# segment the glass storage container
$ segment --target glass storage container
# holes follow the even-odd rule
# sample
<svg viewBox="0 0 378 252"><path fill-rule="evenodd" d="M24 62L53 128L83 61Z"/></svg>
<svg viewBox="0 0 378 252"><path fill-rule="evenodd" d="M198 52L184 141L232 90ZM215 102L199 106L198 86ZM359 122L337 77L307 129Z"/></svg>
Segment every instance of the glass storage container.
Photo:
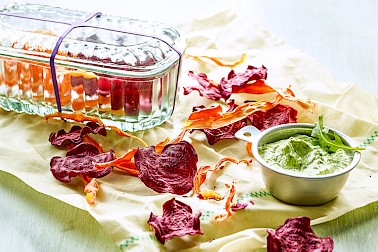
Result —
<svg viewBox="0 0 378 252"><path fill-rule="evenodd" d="M158 23L104 15L100 13L94 14L48 6L32 4L20 4L12 3L0 9L0 106L6 110L36 114L43 116L59 111L66 113L82 113L86 115L99 117L107 125L116 126L125 131L134 131L147 129L161 124L170 118L177 102L179 90L178 81L181 57L186 45L185 38L174 28Z"/></svg>

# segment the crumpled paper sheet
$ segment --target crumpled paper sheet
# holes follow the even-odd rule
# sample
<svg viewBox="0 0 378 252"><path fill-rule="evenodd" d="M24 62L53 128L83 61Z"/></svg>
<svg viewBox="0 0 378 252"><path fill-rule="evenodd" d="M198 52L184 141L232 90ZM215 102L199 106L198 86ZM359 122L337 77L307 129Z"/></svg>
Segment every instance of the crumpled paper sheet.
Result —
<svg viewBox="0 0 378 252"><path fill-rule="evenodd" d="M69 184L63 184L53 178L49 170L49 160L56 155L64 156L65 152L50 145L48 141L49 134L62 128L69 130L72 124L57 120L50 120L47 124L44 118L0 110L0 169L15 175L36 190L87 211L101 224L121 250L134 251L196 251L200 250L213 251L239 251L246 248L250 250L266 248L266 229L279 227L287 218L301 215L310 217L313 224L322 223L335 218L347 212L378 200L376 159L378 147L378 115L373 110L378 107L378 98L352 84L337 83L323 66L300 51L286 44L256 24L242 22L231 12L223 12L206 18L194 20L179 27L187 35L188 41L187 55L198 56L214 56L226 62L237 62L243 53L247 54L246 60L235 68L236 73L242 71L249 65L261 66L262 64L268 68L268 84L277 87L285 87L290 84L298 95L308 97L318 103L314 114L299 109L299 122L315 122L320 114L324 114L326 125L337 129L351 136L357 144L367 148L362 153L362 159L358 167L351 172L350 177L340 195L334 200L321 206L309 207L288 205L273 198L266 189L260 175L259 166L255 160L251 166L227 164L221 173L211 176L201 188L214 188L223 195L227 192L225 184L235 181L236 193L234 201L248 203L248 208L236 212L228 219L219 223L215 222L214 215L225 214L223 201L219 202L199 200L194 194L185 197L169 194L159 194L146 187L138 178L127 176L116 170L99 181L101 189L95 206L90 206L85 202L82 182L78 179ZM162 204L173 197L191 206L194 212L201 211L201 229L205 235L175 237L163 246L156 240L153 229L146 224L151 212L158 215L162 215ZM160 142L168 136L172 138L178 134L193 106L204 104L208 106L215 103L199 96L196 92L184 97L181 89L179 102L171 119L163 125L150 130L135 133L150 145ZM222 158L228 156L240 159L250 159L245 149L245 142L238 140L224 140L212 146L208 145L202 132L195 132L185 138L191 141L199 156L198 168L202 165L213 165ZM180 83L185 86L192 81L187 75L189 70L206 73L211 79L218 80L229 72L231 68L218 66L209 60L199 61L189 57L184 57ZM108 137L94 136L104 145L104 149L114 149L119 156L132 147L140 146L138 142L118 136L110 131ZM243 95L234 96L238 102L251 97Z"/></svg>

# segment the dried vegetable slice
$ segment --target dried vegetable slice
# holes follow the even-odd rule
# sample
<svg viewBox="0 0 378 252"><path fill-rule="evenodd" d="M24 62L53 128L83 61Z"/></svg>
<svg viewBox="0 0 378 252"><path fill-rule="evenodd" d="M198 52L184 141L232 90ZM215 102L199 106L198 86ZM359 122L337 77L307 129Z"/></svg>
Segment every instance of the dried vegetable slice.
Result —
<svg viewBox="0 0 378 252"><path fill-rule="evenodd" d="M257 128L262 131L268 128L278 125L290 123L296 123L297 121L297 115L298 113L292 106L279 104L273 108L267 111L257 111L247 117L248 119L251 123L253 125Z"/></svg>
<svg viewBox="0 0 378 252"><path fill-rule="evenodd" d="M199 198L205 199L206 198L210 198L210 191L213 191L211 190L206 190L207 197L205 197L202 193L200 188L203 183L205 182L207 175L208 172L217 172L223 168L224 166L223 164L226 162L231 162L236 164L243 163L249 165L252 161L241 159L243 160L237 160L233 158L229 157L225 157L218 161L218 163L213 167L215 168L211 168L211 166L201 166L198 170L194 178L194 184L193 191L198 194L200 194ZM216 195L215 191L213 195Z"/></svg>
<svg viewBox="0 0 378 252"><path fill-rule="evenodd" d="M70 182L72 177L82 174L93 178L97 178L102 177L106 175L111 172L112 168L111 166L101 170L96 169L93 163L104 162L109 161L113 159L113 150L106 153L102 153L93 145L89 143L84 142L77 145L73 148L67 152L66 157L62 157L56 156L51 159L50 164L50 170L55 178L60 181L66 183Z"/></svg>
<svg viewBox="0 0 378 252"><path fill-rule="evenodd" d="M97 125L102 125L106 128L110 128L111 129L116 133L121 136L123 136L135 139L140 142L144 146L148 146L144 141L136 136L133 135L125 132L113 126L106 126L98 117L88 116L85 115L81 113L68 113L58 112L44 116L47 121L50 118L55 118L66 119L78 122L93 122L99 124Z"/></svg>
<svg viewBox="0 0 378 252"><path fill-rule="evenodd" d="M137 150L136 148L133 148L130 150L122 156L118 158L116 158L108 162L98 163L94 163L95 168L98 170L106 169L107 167L112 166L122 170L128 173L130 175L137 176L141 175L137 168L133 160L134 156L134 155Z"/></svg>
<svg viewBox="0 0 378 252"><path fill-rule="evenodd" d="M250 115L258 111L265 111L269 110L273 108L277 105L283 100L289 100L295 102L303 108L311 112L313 111L314 105L309 99L303 99L295 97L293 92L289 87L282 90L277 91L277 95L271 102L267 101L248 102L238 106L232 111L227 111L223 113L220 105L202 109L194 112L189 116L185 123L184 129L192 129L215 128L219 128L238 121L245 118Z"/></svg>
<svg viewBox="0 0 378 252"><path fill-rule="evenodd" d="M135 165L140 172L139 177L146 186L160 193L171 193L181 195L185 194L191 191L193 187L193 179L197 171L198 156L192 145L186 141L181 141L177 143L165 145L160 154L157 153L154 146L142 148L138 148L134 156Z"/></svg>
<svg viewBox="0 0 378 252"><path fill-rule="evenodd" d="M82 175L81 176L85 184L84 192L86 193L86 199L87 203L92 205L96 203L96 199L97 193L99 190L99 185L97 182L96 178L92 178L88 176Z"/></svg>
<svg viewBox="0 0 378 252"><path fill-rule="evenodd" d="M49 140L52 145L59 147L63 147L68 146L71 144L75 144L75 145L80 143L83 142L85 136L90 133L97 134L104 136L108 135L107 134L105 127L96 123L92 122L88 122L85 127L81 127L76 125L71 128L69 132L65 132L65 130L63 129L56 132L51 133L49 137Z"/></svg>
<svg viewBox="0 0 378 252"><path fill-rule="evenodd" d="M311 227L310 223L310 219L308 217L300 216L301 217L290 218L285 221L284 225L280 226L276 229L271 229L267 230L268 234L267 239L267 252L280 251L294 252L299 251L320 251L329 252L333 251L334 245L332 238L328 236L324 238L321 238L316 235Z"/></svg>
<svg viewBox="0 0 378 252"><path fill-rule="evenodd" d="M225 206L226 214L223 214L215 216L215 220L218 222L224 221L225 220L229 218L232 214L231 208L232 206L232 202L236 192L235 187L235 185L234 180L231 185L226 184L226 187L229 188L228 195L225 202Z"/></svg>
<svg viewBox="0 0 378 252"><path fill-rule="evenodd" d="M154 215L151 211L150 217L147 223L154 227L155 231L155 235L160 243L165 244L165 241L171 239L175 236L181 237L187 235L194 235L198 234L202 235L203 233L200 228L200 216L203 214L200 212L193 214L192 208L188 205L180 201L176 200L173 198L163 204L163 212L162 216Z"/></svg>
<svg viewBox="0 0 378 252"><path fill-rule="evenodd" d="M210 145L213 145L219 141L223 139L233 139L236 132L247 125L247 119L245 118L238 121L224 126L219 128L211 129L205 128L199 130L203 131L206 136L207 140ZM228 111L233 111L238 105L235 104L234 100L230 100L228 104L230 106L229 107ZM193 111L196 111L205 108L204 106L198 106L193 108Z"/></svg>
<svg viewBox="0 0 378 252"><path fill-rule="evenodd" d="M224 76L219 83L212 80L208 79L207 75L203 73L196 74L192 71L189 72L189 76L198 82L194 84L184 87L184 95L187 95L193 91L198 91L200 95L212 100L216 101L221 99L228 100L233 92L234 87L240 87L252 81L255 81L267 78L267 69L263 66L258 68L258 67L251 66L249 65L245 71L241 73L237 73L233 70L231 70L226 78Z"/></svg>

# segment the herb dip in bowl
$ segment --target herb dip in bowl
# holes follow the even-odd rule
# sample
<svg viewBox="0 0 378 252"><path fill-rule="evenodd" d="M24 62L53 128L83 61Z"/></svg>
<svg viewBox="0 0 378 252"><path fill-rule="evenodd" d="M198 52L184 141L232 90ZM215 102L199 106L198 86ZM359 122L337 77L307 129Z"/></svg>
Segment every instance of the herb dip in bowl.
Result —
<svg viewBox="0 0 378 252"><path fill-rule="evenodd" d="M316 125L304 123L291 123L272 127L262 132L254 138L252 146L252 153L261 166L262 175L265 185L275 198L287 203L297 205L318 205L326 203L337 197L345 184L350 173L357 165L360 161L361 155L358 148L351 148L355 146L352 139L343 133L331 128L326 128L327 132L322 133L328 139L336 138L347 149L334 147L326 148L319 143L319 138L312 136Z"/></svg>

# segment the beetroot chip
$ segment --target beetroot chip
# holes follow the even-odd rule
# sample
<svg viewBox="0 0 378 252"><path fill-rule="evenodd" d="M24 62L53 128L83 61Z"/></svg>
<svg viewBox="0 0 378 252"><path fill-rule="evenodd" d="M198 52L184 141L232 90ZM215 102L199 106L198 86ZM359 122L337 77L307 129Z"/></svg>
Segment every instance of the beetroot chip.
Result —
<svg viewBox="0 0 378 252"><path fill-rule="evenodd" d="M271 109L265 112L266 111L259 111L255 112L247 117L253 125L261 131L274 126L283 124L292 123L296 123L297 121L297 110L288 105L286 105L278 104L278 105Z"/></svg>
<svg viewBox="0 0 378 252"><path fill-rule="evenodd" d="M187 235L204 234L200 229L200 217L202 213L200 212L193 214L190 206L182 202L178 201L174 198L164 203L163 208L163 216L156 216L151 211L150 217L148 223L154 227L155 231L155 235L158 240L163 244L165 244L165 241L170 239L175 236L181 237Z"/></svg>
<svg viewBox="0 0 378 252"><path fill-rule="evenodd" d="M93 163L101 163L110 161L114 159L113 150L106 153L100 153L96 146L86 142L84 142L77 145L73 148L67 152L66 157L61 157L57 156L52 158L50 162L50 170L55 178L60 181L67 183L71 181L71 178L76 176L80 174L86 175L93 178L97 178L102 177L106 175L112 171L112 167L108 167L104 169L98 170L94 167Z"/></svg>
<svg viewBox="0 0 378 252"><path fill-rule="evenodd" d="M71 129L68 133L63 130L63 129L56 132L51 133L49 137L49 140L52 145L59 147L63 147L67 146L71 144L78 144L82 142L83 140L83 136L89 134L89 133L98 134L105 136L106 136L107 133L105 127L93 122L88 122L83 128L79 126L75 125Z"/></svg>
<svg viewBox="0 0 378 252"><path fill-rule="evenodd" d="M235 138L235 133L242 128L247 125L247 120L246 118L241 120L222 127L217 128L213 129L201 129L201 131L203 131L206 136L207 140L210 145L213 145L219 141L223 139L231 139ZM232 111L239 105L236 105L232 99L228 102L229 107L228 111ZM193 111L196 111L200 109L205 108L204 106L198 106L193 108Z"/></svg>
<svg viewBox="0 0 378 252"><path fill-rule="evenodd" d="M197 81L197 83L196 84L184 87L184 95L186 95L190 93L195 90L199 92L200 96L203 96L211 100L218 100L222 98L218 84L213 83L212 81L208 79L207 75L203 73L200 73L196 75L191 71L189 71L189 76L193 79Z"/></svg>
<svg viewBox="0 0 378 252"><path fill-rule="evenodd" d="M250 81L263 79L267 79L267 70L264 66L260 67L248 66L244 72L240 73L235 73L234 70L231 70L226 78L222 78L219 84L213 81L208 79L207 75L203 73L200 73L196 75L190 70L188 75L198 83L184 87L184 95L188 94L195 90L199 92L200 96L203 96L211 100L218 100L222 97L225 101L229 99L233 91L234 86L240 87L246 84Z"/></svg>
<svg viewBox="0 0 378 252"><path fill-rule="evenodd" d="M255 80L266 79L267 77L267 69L263 66L258 68L258 67L251 66L249 65L245 71L246 72L239 73L235 73L234 70L231 70L228 75L227 78L222 78L220 84L220 92L223 98L226 100L231 96L233 86L238 86L238 87L242 86L248 82L251 81Z"/></svg>
<svg viewBox="0 0 378 252"><path fill-rule="evenodd" d="M171 193L179 195L182 195L192 190L194 177L197 171L198 156L193 147L188 141L182 141L174 144L167 144L163 149L161 154L156 153L154 146L142 148L138 148L134 156L135 164L140 173L139 177L144 184L155 191L161 193Z"/></svg>
<svg viewBox="0 0 378 252"><path fill-rule="evenodd" d="M316 236L312 229L310 225L310 219L307 217L288 218L283 225L274 230L272 229L268 230L267 245L267 252L296 252L307 251L309 252L314 251L329 252L333 250L334 244L333 240L328 236L324 238L320 238Z"/></svg>

